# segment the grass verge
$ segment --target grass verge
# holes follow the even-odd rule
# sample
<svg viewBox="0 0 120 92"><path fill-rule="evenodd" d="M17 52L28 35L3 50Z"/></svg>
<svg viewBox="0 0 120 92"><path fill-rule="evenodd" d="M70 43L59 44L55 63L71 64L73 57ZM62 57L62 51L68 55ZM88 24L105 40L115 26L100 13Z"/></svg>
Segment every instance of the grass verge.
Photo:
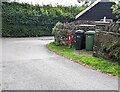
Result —
<svg viewBox="0 0 120 92"><path fill-rule="evenodd" d="M70 48L66 46L57 46L54 42L50 43L46 46L49 48L49 49L61 55L74 60L79 62L85 65L89 66L94 69L114 76L120 76L120 73L118 73L120 68L120 66L117 64L110 61L104 59L91 56L82 56L74 54L73 51L75 49L71 48Z"/></svg>

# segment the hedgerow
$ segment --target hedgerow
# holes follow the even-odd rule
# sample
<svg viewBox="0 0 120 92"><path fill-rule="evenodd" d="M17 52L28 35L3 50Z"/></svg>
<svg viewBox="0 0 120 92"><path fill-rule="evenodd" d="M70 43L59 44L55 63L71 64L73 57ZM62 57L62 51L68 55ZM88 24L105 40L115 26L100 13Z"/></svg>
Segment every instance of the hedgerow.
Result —
<svg viewBox="0 0 120 92"><path fill-rule="evenodd" d="M54 26L58 21L63 22L69 22L74 20L75 15L76 15L86 7L82 6L81 7L75 6L63 6L59 5L55 6L49 5L33 5L25 3L10 2L3 2L2 7L2 36L5 37L35 37L47 35L52 35L51 33L52 29Z"/></svg>

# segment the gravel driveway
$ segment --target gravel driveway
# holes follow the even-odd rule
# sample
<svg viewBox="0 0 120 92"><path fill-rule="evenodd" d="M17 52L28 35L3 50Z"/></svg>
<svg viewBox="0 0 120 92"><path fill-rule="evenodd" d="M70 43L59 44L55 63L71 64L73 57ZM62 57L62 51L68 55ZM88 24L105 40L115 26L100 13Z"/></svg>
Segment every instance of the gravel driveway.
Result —
<svg viewBox="0 0 120 92"><path fill-rule="evenodd" d="M3 75L2 73L3 90L118 90L118 78L115 78L99 72L89 69L79 64L69 60L50 51L46 48L46 44L52 41L53 41L53 37L42 37L38 38L4 38L2 42L3 49L2 58L2 69Z"/></svg>

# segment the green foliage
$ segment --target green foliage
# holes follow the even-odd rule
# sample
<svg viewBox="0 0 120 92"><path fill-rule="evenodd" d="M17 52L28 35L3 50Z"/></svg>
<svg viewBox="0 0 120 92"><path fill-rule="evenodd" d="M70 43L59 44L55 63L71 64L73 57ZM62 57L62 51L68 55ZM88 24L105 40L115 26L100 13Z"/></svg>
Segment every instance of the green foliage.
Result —
<svg viewBox="0 0 120 92"><path fill-rule="evenodd" d="M112 74L114 76L120 76L120 73L118 73L120 68L119 64L118 66L117 63L112 62L107 60L101 59L103 58L98 58L91 56L83 56L75 54L73 52L74 49L73 48L69 48L68 46L59 45L58 47L55 43L50 43L49 45L48 43L48 48L53 51L59 54L74 60L76 60L82 63L84 64L82 65L88 65L92 67L92 68L100 71L105 73Z"/></svg>
<svg viewBox="0 0 120 92"><path fill-rule="evenodd" d="M107 47L106 51L107 51L109 56L112 58L114 58L118 60L120 59L120 41L114 41L116 42L112 42L112 44Z"/></svg>
<svg viewBox="0 0 120 92"><path fill-rule="evenodd" d="M120 23L120 3L112 6L113 12L116 16L116 17Z"/></svg>
<svg viewBox="0 0 120 92"><path fill-rule="evenodd" d="M61 22L57 22L53 28L52 29L52 34L56 34L54 33L58 30L58 26L62 25L62 23Z"/></svg>
<svg viewBox="0 0 120 92"><path fill-rule="evenodd" d="M36 5L32 5L25 3L20 4L20 3L13 2L9 3L7 2L3 2L2 9L2 33L3 37L33 37L47 35L51 35L52 29L54 26L58 21L63 22L69 22L74 20L74 16L84 9L86 7L69 6L64 6L58 5L54 7L51 5L42 5L44 6Z"/></svg>

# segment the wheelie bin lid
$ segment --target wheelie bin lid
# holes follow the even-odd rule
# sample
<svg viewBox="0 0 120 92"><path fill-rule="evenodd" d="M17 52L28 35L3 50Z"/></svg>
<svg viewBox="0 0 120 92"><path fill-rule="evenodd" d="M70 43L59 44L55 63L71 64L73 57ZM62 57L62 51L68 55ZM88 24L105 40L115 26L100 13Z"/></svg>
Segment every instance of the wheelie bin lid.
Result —
<svg viewBox="0 0 120 92"><path fill-rule="evenodd" d="M95 34L95 31L88 31L86 32L84 33L86 34Z"/></svg>
<svg viewBox="0 0 120 92"><path fill-rule="evenodd" d="M76 29L75 34L83 34L84 32L84 30L77 30Z"/></svg>

